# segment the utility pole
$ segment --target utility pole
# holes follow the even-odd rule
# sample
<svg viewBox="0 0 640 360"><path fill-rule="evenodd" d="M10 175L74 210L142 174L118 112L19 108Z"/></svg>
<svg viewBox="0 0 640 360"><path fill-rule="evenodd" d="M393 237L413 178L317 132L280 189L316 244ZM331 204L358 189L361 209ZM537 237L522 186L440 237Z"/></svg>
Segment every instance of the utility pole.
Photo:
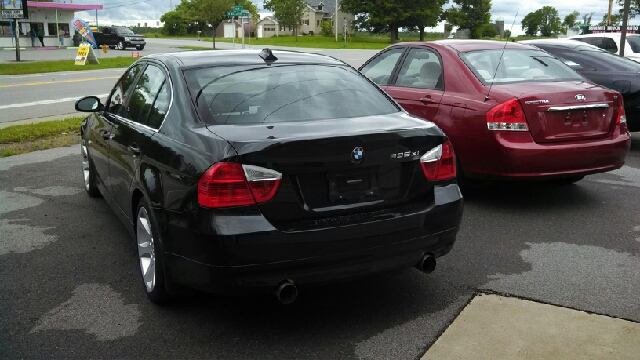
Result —
<svg viewBox="0 0 640 360"><path fill-rule="evenodd" d="M624 5L622 24L622 28L620 44L620 56L624 56L624 52L626 45L626 37L628 21L630 5L630 0L625 0Z"/></svg>
<svg viewBox="0 0 640 360"><path fill-rule="evenodd" d="M611 19L613 4L613 0L609 0L609 4L607 18L606 24L607 26L611 26Z"/></svg>
<svg viewBox="0 0 640 360"><path fill-rule="evenodd" d="M169 0L170 10L171 11L173 11L172 0Z"/></svg>
<svg viewBox="0 0 640 360"><path fill-rule="evenodd" d="M334 21L335 31L335 40L337 43L338 39L338 30L337 26L338 16L338 0L336 0L335 3Z"/></svg>

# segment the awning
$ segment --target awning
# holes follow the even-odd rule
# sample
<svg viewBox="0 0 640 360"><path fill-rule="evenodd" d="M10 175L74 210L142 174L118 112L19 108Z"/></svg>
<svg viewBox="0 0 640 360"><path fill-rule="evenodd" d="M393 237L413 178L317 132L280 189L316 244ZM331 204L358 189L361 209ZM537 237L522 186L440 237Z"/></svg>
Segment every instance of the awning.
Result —
<svg viewBox="0 0 640 360"><path fill-rule="evenodd" d="M79 4L72 4L52 2L44 2L28 1L27 4L29 8L39 8L56 9L75 10L79 11L88 10L103 10L103 5Z"/></svg>

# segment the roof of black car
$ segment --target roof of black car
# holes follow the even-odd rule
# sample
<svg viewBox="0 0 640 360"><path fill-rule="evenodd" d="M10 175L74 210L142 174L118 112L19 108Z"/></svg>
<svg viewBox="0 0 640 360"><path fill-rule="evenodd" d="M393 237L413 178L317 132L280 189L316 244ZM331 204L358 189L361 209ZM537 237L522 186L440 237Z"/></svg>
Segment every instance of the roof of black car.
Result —
<svg viewBox="0 0 640 360"><path fill-rule="evenodd" d="M152 54L147 57L166 61L170 59L179 62L180 66L185 68L212 65L245 64L247 65L256 64L264 64L265 62L259 55L262 49L257 50L223 50L213 51L209 50L197 51L190 51L161 54ZM342 61L329 56L317 54L298 52L293 51L273 50L273 55L279 59L275 61L276 64L287 63L310 64L345 65Z"/></svg>

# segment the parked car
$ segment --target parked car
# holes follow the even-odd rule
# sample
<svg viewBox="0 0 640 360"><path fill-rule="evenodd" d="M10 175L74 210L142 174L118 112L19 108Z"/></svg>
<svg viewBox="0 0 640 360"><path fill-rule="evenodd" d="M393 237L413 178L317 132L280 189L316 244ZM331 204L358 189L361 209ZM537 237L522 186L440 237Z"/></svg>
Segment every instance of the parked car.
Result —
<svg viewBox="0 0 640 360"><path fill-rule="evenodd" d="M585 175L613 170L622 166L630 146L630 136L627 129L622 97L618 92L591 83L556 58L529 45L481 40L442 40L430 42L401 43L390 46L371 58L360 68L361 72L373 80L411 114L436 123L450 139L456 152L458 161L458 182L464 185L466 178L557 179L561 182L571 183L582 179Z"/></svg>
<svg viewBox="0 0 640 360"><path fill-rule="evenodd" d="M621 33L599 33L597 34L576 35L568 38L596 46L614 54L620 55L621 43ZM624 56L636 61L640 61L640 34L627 34L625 47Z"/></svg>
<svg viewBox="0 0 640 360"><path fill-rule="evenodd" d="M106 45L113 49L125 50L128 47L134 47L138 50L143 50L146 44L144 36L136 34L128 28L124 27L104 27L101 32L93 32L98 46Z"/></svg>
<svg viewBox="0 0 640 360"><path fill-rule="evenodd" d="M90 196L103 196L137 242L142 277L146 293L152 301L162 303L180 284L211 292L274 291L282 303L292 302L298 294L297 286L352 278L383 271L415 266L428 273L434 269L437 258L449 252L455 242L463 210L463 201L455 179L455 154L445 134L433 124L407 114L393 100L353 68L328 56L267 50L229 52L197 52L149 55L129 66L111 92L106 104L91 96L78 100L76 110L93 113L82 122L82 165L85 188Z"/></svg>
<svg viewBox="0 0 640 360"><path fill-rule="evenodd" d="M595 46L573 40L555 39L542 39L538 40L530 40L519 42L535 46L549 53L559 59L592 82L620 92L623 96L628 127L630 131L640 131L640 63L610 53Z"/></svg>

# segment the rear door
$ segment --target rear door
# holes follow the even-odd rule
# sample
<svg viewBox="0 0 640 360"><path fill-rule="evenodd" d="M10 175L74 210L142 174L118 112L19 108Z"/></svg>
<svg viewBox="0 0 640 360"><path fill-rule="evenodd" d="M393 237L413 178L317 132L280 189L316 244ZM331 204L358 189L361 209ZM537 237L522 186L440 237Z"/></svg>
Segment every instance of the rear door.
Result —
<svg viewBox="0 0 640 360"><path fill-rule="evenodd" d="M153 62L147 65L130 94L125 105L126 110L115 120L111 138L109 142L111 154L110 171L112 180L111 187L113 197L115 201L128 217L131 217L130 187L135 175L136 171L145 157L149 155L147 151L150 138L157 132L169 103L167 99L170 92L169 85L164 70Z"/></svg>
<svg viewBox="0 0 640 360"><path fill-rule="evenodd" d="M426 47L418 47L414 48L410 48L403 60L399 70L392 84L386 88L387 93L393 97L404 109L413 115L431 121L435 119L444 91L444 80L442 62L440 56L436 51Z"/></svg>

